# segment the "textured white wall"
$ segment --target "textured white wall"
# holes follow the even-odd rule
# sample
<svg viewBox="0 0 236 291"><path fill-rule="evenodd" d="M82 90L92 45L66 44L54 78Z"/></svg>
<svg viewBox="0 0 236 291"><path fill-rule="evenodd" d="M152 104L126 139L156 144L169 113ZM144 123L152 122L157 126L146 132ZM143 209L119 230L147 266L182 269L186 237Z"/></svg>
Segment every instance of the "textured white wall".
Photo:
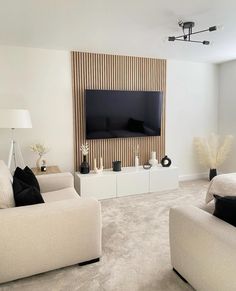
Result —
<svg viewBox="0 0 236 291"><path fill-rule="evenodd" d="M187 62L185 61L178 61L168 60L167 65L167 86L166 121L166 153L172 158L174 163L180 168L180 175L193 175L206 172L207 170L199 166L193 146L193 138L197 136L205 136L212 132L217 132L218 128L218 66L213 64Z"/></svg>
<svg viewBox="0 0 236 291"><path fill-rule="evenodd" d="M73 171L73 122L72 99L70 56L69 52L62 51L0 46L0 108L19 108L28 109L31 115L33 127L32 129L20 129L15 131L23 150L23 155L27 163L31 166L35 165L36 155L29 150L29 145L33 143L40 142L44 143L51 149L46 158L49 165L59 165L62 170ZM0 129L0 159L7 160L10 138L10 131L6 129Z"/></svg>
<svg viewBox="0 0 236 291"><path fill-rule="evenodd" d="M235 79L236 73L236 61L230 61L232 62L227 62L220 65L219 82L220 86L219 99L219 133L222 135L230 134L234 135L235 139L234 141L232 150L229 155L227 159L221 168L222 172L236 172L236 154L235 156L236 148L236 124L235 120L236 112L236 77Z"/></svg>
<svg viewBox="0 0 236 291"><path fill-rule="evenodd" d="M18 139L22 145L24 158L30 166L34 165L36 157L28 148L30 144L37 142L43 142L52 149L47 155L48 164L58 164L62 170L73 171L73 121L70 54L66 51L61 51L16 47L2 47L0 49L0 108L22 108L29 109L32 118L33 128L17 130ZM218 74L218 69L216 65L167 60L167 97L166 116L167 120L166 127L166 152L172 159L174 164L180 166L180 175L190 175L200 173L206 170L199 167L193 152L192 141L194 136L201 136L217 130ZM0 159L7 160L10 137L10 130L0 129Z"/></svg>

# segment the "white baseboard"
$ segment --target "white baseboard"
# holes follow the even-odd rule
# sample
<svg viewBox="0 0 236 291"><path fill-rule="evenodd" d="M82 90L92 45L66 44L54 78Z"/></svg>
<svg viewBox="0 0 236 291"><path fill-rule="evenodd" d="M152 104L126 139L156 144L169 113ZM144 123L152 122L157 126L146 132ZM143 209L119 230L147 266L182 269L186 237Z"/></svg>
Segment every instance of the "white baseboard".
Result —
<svg viewBox="0 0 236 291"><path fill-rule="evenodd" d="M209 173L207 172L203 172L205 173L190 174L184 175L180 175L179 177L179 181L187 181L191 180L204 179L208 178Z"/></svg>

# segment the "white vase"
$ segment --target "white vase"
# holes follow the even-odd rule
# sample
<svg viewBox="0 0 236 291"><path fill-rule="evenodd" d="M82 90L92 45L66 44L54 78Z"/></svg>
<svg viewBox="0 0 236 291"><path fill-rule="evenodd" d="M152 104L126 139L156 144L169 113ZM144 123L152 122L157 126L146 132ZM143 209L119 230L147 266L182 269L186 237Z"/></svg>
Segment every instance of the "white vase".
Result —
<svg viewBox="0 0 236 291"><path fill-rule="evenodd" d="M135 166L138 170L139 164L139 156L137 154L135 157Z"/></svg>
<svg viewBox="0 0 236 291"><path fill-rule="evenodd" d="M41 162L42 156L40 155L36 161L36 167L39 171L41 168Z"/></svg>
<svg viewBox="0 0 236 291"><path fill-rule="evenodd" d="M156 158L156 152L152 151L154 152L151 152L151 159L149 160L149 164L151 164L153 166L157 166L158 164L158 160Z"/></svg>

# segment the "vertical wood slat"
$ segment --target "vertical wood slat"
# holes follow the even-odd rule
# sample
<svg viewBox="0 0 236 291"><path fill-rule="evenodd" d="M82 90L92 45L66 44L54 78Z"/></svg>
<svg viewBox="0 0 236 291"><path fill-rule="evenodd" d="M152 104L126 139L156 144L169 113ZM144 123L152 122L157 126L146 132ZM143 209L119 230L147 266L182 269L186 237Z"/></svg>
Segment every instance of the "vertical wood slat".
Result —
<svg viewBox="0 0 236 291"><path fill-rule="evenodd" d="M72 72L72 86L74 113L74 162L75 170L78 170L81 160L80 145L85 142L85 123L84 100L84 95L85 89L124 90L130 90L137 91L141 90L148 91L163 91L163 105L161 131L161 137L145 137L92 140L87 140L90 148L89 162L93 169L93 159L103 156L105 168L111 168L113 160L122 160L122 166L134 166L134 149L139 143L140 155L140 163L142 164L150 159L150 151L157 151L157 157L159 160L165 155L165 121L166 87L166 60L162 60L147 58L99 54L76 52L71 52Z"/></svg>

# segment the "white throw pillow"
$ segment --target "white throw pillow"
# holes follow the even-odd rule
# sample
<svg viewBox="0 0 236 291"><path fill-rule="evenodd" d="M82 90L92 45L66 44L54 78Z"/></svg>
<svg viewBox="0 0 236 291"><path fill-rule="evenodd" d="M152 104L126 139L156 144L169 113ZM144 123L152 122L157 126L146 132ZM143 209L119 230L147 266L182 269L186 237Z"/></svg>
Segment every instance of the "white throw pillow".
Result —
<svg viewBox="0 0 236 291"><path fill-rule="evenodd" d="M12 183L13 179L11 174L8 168L4 162L5 161L0 160L0 210L1 208L5 208L14 207L15 205L14 196L13 192Z"/></svg>
<svg viewBox="0 0 236 291"><path fill-rule="evenodd" d="M0 176L0 208L6 208L15 207L15 204L13 191L12 184L9 178L9 177L1 175Z"/></svg>
<svg viewBox="0 0 236 291"><path fill-rule="evenodd" d="M225 174L219 175L213 178L208 188L208 190L206 194L206 203L208 203L214 199L214 197L213 195L215 194L222 197L225 196L236 196L236 173L231 173L229 174Z"/></svg>

